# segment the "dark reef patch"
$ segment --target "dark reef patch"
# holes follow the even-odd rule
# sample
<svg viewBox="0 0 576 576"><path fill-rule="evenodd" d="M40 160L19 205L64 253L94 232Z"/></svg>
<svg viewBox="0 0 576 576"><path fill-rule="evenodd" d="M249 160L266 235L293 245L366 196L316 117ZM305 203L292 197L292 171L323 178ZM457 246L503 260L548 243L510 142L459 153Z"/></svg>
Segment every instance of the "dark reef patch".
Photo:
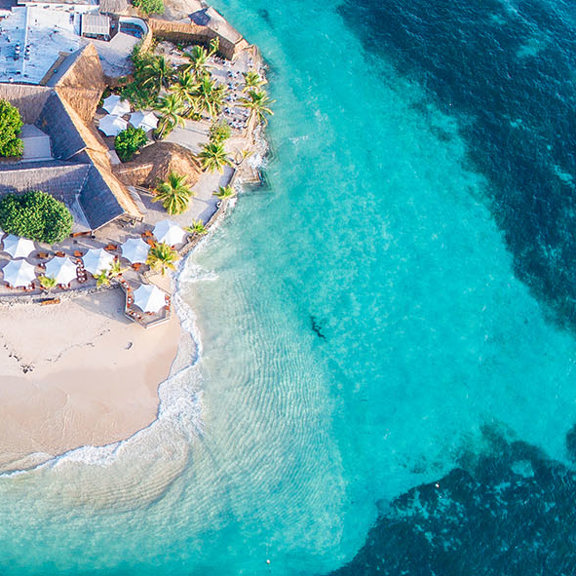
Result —
<svg viewBox="0 0 576 576"><path fill-rule="evenodd" d="M365 0L361 2L345 0L339 10L347 23L361 38L367 50L391 60L399 72L419 82L440 109L458 119L475 169L486 175L489 181L490 207L514 257L515 273L554 314L556 320L572 329L576 328L576 109L576 29L569 13L570 3L550 3L537 0L522 0L512 4L493 0L452 2L448 0Z"/></svg>
<svg viewBox="0 0 576 576"><path fill-rule="evenodd" d="M350 564L334 572L332 576L402 576L524 576L528 575L553 576L570 576L576 574L576 507L573 502L576 491L576 474L561 463L548 459L537 449L523 442L509 443L495 440L491 456L480 457L466 470L458 468L436 482L416 487L396 499L368 535L366 543Z"/></svg>

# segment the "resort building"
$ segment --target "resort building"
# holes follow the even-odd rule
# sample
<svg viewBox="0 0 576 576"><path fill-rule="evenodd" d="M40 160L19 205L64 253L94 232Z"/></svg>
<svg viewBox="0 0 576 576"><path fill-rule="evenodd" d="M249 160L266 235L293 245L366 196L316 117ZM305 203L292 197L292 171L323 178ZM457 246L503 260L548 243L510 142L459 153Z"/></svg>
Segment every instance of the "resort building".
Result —
<svg viewBox="0 0 576 576"><path fill-rule="evenodd" d="M25 124L22 131L24 154L20 160L7 159L0 162L0 194L30 190L43 190L65 203L74 216L74 232L93 231L118 218L141 220L142 214L138 207L137 193L128 190L112 173L108 149L90 126L104 86L104 77L96 49L90 44L64 59L45 86L0 83L0 98L5 99L18 108Z"/></svg>

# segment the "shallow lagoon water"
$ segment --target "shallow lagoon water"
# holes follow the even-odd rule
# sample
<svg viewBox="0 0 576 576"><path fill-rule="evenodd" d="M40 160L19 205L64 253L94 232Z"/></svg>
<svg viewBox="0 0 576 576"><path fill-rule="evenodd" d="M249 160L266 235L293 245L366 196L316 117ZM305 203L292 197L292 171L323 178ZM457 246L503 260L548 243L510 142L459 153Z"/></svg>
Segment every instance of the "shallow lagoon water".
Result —
<svg viewBox="0 0 576 576"><path fill-rule="evenodd" d="M385 55L368 52L335 3L285 2L278 6L230 0L216 5L263 52L270 64L271 95L278 101L268 130L273 152L265 169L269 188L244 192L230 216L188 260L180 279L180 310L201 349L161 390L162 406L159 421L130 440L109 448L79 450L35 471L0 479L0 565L6 574L277 574L322 574L353 558L377 517L402 492L448 473L467 454L483 454L491 449L481 430L486 426L509 438L518 438L541 448L553 458L566 459L564 438L575 419L574 367L576 358L574 338L548 319L544 305L514 273L514 260L493 210L494 183L473 164L460 115L449 115L413 76L401 73Z"/></svg>

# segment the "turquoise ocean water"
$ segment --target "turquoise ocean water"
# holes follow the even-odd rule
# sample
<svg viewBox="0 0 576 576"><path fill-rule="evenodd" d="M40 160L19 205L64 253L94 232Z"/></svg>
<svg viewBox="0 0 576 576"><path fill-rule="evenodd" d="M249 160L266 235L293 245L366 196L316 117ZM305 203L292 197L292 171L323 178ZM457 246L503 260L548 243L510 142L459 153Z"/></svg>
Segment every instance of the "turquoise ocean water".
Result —
<svg viewBox="0 0 576 576"><path fill-rule="evenodd" d="M371 49L336 1L288 0L275 6L263 0L222 0L216 5L249 40L259 45L270 66L270 92L277 102L268 133L273 152L265 167L269 188L246 192L223 224L188 260L180 278L180 311L201 352L161 388L162 405L158 422L126 442L102 449L84 448L34 471L0 478L0 571L4 574L104 574L301 575L324 574L353 559L379 514L385 514L391 500L414 486L440 478L468 456L490 450L483 433L486 427L509 439L517 438L543 449L548 456L566 462L565 436L576 418L576 347L573 335L553 321L544 297L517 272L518 257L494 208L494 179L473 160L462 107L454 114L393 59Z"/></svg>

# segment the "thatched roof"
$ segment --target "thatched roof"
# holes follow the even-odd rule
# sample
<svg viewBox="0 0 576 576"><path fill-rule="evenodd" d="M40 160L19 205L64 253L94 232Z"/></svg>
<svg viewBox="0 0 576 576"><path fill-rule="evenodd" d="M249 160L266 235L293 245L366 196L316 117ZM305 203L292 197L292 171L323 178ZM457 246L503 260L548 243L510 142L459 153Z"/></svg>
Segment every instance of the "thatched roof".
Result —
<svg viewBox="0 0 576 576"><path fill-rule="evenodd" d="M78 113L83 122L88 123L92 121L101 96L106 86L103 72L96 48L90 43L83 48L70 55L62 64L48 82L47 85L55 88L57 93Z"/></svg>
<svg viewBox="0 0 576 576"><path fill-rule="evenodd" d="M117 14L121 14L125 13L128 9L130 5L127 0L100 0L100 10L102 13Z"/></svg>
<svg viewBox="0 0 576 576"><path fill-rule="evenodd" d="M159 181L165 180L169 173L173 172L188 176L188 183L191 187L198 181L201 171L200 165L194 154L189 150L177 144L165 142L158 142L144 148L136 158L130 162L114 166L114 170L119 179L129 186L142 186L150 189L155 188Z"/></svg>
<svg viewBox="0 0 576 576"><path fill-rule="evenodd" d="M0 98L5 98L17 106L25 122L32 124L50 136L52 152L55 159L66 162L44 164L36 162L32 168L23 163L0 163L0 191L12 190L41 189L64 200L69 206L78 201L91 228L96 229L117 217L126 214L139 219L142 215L134 200L126 188L112 173L107 147L92 126L94 114L105 85L101 65L94 45L88 45L63 61L56 72L48 81L48 86L25 86L13 84L0 84Z"/></svg>

